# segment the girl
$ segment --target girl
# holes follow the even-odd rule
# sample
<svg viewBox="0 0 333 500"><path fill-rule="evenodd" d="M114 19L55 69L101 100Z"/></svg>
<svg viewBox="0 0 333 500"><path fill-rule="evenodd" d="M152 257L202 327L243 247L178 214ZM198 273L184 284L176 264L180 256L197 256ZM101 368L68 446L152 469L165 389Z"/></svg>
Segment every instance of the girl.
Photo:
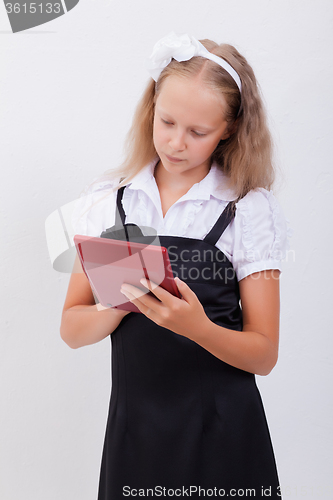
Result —
<svg viewBox="0 0 333 500"><path fill-rule="evenodd" d="M255 77L251 68L235 48L207 40L199 41L187 35L178 36L173 33L156 43L149 64L152 78L137 109L129 138L129 153L122 168L91 186L78 204L73 220L76 233L97 236L115 224L144 226L156 229L162 245L168 248L172 266L182 298L175 297L155 284L141 280L149 295L128 284L122 284L123 295L137 306L142 314L102 308L96 304L85 274L72 274L62 316L61 337L73 348L97 342L112 334L112 392L100 473L98 500L119 500L125 496L173 496L198 498L204 496L260 497L281 498L270 437L260 396L255 381L255 374L267 375L277 362L279 327L279 276L286 245L286 221L275 198L269 190L273 180L270 137Z"/></svg>

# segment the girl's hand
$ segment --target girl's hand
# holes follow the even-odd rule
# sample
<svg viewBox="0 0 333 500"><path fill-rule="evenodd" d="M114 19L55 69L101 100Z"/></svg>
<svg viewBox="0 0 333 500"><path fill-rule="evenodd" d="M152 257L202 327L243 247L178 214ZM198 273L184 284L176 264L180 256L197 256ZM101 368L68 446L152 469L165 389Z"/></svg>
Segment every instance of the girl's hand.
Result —
<svg viewBox="0 0 333 500"><path fill-rule="evenodd" d="M145 278L139 281L156 296L154 297L147 294L143 294L141 290L129 284L123 284L120 291L133 303L134 303L143 314L158 325L191 339L195 331L204 327L205 324L210 321L206 314L202 305L195 294L186 283L175 277L175 279L178 289L182 296L182 300L174 296L153 282L148 282Z"/></svg>

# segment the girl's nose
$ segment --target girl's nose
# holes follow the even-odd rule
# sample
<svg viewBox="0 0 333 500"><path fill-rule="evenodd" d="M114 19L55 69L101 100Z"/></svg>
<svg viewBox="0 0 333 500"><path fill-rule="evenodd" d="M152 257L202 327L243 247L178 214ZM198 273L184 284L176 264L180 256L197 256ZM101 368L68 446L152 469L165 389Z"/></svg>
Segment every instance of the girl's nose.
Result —
<svg viewBox="0 0 333 500"><path fill-rule="evenodd" d="M169 143L171 148L176 152L183 151L185 148L185 138L184 133L183 133L180 131L174 131L174 133L171 138Z"/></svg>

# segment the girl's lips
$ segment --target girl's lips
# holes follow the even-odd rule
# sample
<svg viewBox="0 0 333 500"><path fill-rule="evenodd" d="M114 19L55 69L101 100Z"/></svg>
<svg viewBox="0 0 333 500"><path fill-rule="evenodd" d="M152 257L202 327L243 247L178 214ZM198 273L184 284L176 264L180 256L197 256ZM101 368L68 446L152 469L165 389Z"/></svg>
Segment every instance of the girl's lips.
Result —
<svg viewBox="0 0 333 500"><path fill-rule="evenodd" d="M182 159L177 158L167 155L165 155L167 159L171 162L176 163L183 161Z"/></svg>

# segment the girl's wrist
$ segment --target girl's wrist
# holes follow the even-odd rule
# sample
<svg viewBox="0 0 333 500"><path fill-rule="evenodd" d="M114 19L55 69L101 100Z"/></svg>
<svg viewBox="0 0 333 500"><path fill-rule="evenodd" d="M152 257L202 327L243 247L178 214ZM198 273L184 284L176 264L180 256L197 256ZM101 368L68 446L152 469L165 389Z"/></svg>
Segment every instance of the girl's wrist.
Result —
<svg viewBox="0 0 333 500"><path fill-rule="evenodd" d="M191 331L190 335L188 338L193 341L199 344L206 338L214 323L206 316L204 320L197 324L195 328Z"/></svg>

